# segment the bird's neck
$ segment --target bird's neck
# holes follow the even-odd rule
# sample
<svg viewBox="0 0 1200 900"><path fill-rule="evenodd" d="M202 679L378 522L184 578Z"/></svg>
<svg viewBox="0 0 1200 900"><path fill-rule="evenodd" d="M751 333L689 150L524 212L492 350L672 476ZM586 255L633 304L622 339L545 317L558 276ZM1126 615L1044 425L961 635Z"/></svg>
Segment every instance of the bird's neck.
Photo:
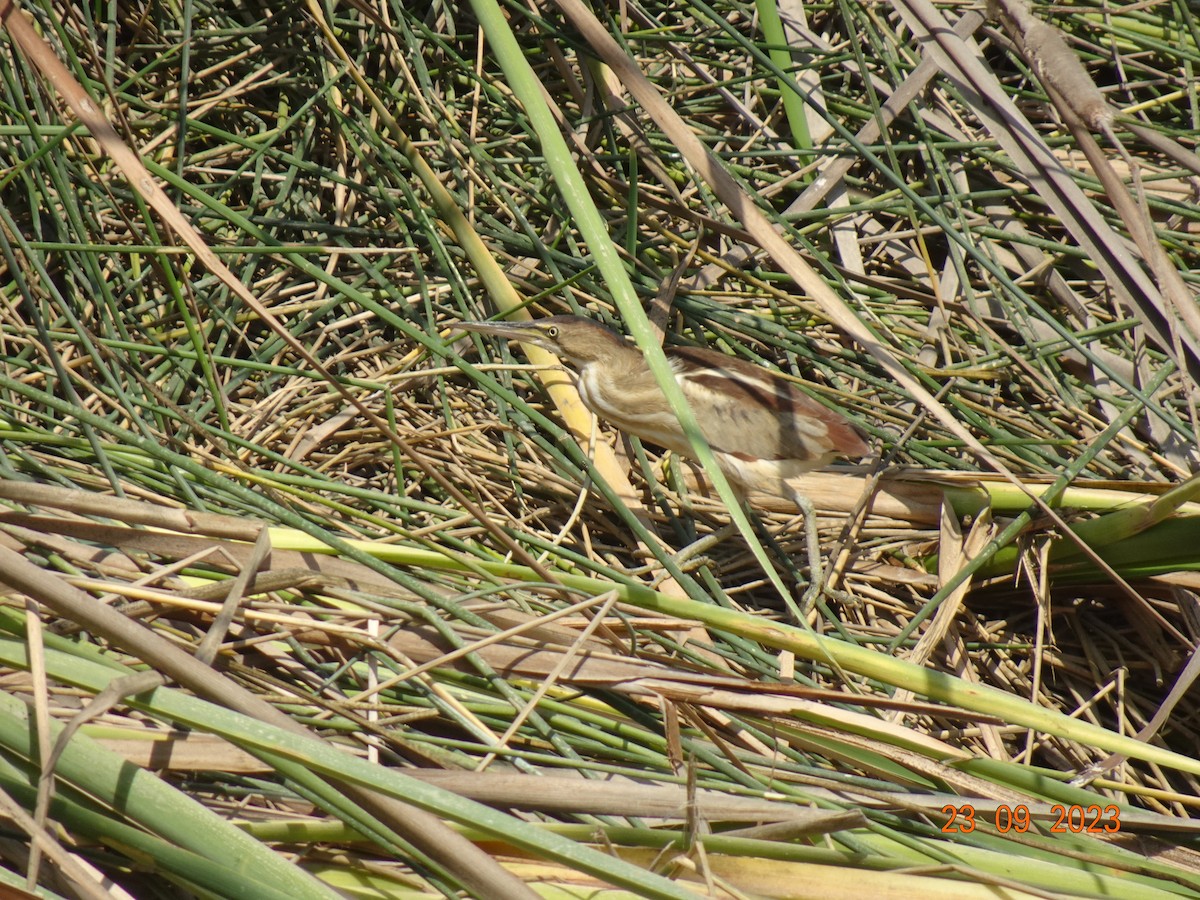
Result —
<svg viewBox="0 0 1200 900"><path fill-rule="evenodd" d="M640 351L622 341L606 347L603 356L575 363L575 367L581 376L590 372L594 376L602 372L610 379L619 380L648 371L648 365Z"/></svg>
<svg viewBox="0 0 1200 900"><path fill-rule="evenodd" d="M607 408L617 403L628 386L637 383L648 376L648 367L640 352L623 342L615 342L606 348L603 354L584 360L572 360L572 366L578 374L577 386L586 405L599 413L599 407Z"/></svg>

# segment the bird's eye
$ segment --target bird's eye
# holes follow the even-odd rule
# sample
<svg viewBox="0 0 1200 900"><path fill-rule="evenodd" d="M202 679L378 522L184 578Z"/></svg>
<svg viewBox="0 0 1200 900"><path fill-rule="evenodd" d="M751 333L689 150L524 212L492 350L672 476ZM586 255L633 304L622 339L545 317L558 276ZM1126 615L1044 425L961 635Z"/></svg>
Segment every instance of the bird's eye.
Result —
<svg viewBox="0 0 1200 900"><path fill-rule="evenodd" d="M547 336L552 339L556 339L559 334L559 330L558 326L548 326L545 332Z"/></svg>

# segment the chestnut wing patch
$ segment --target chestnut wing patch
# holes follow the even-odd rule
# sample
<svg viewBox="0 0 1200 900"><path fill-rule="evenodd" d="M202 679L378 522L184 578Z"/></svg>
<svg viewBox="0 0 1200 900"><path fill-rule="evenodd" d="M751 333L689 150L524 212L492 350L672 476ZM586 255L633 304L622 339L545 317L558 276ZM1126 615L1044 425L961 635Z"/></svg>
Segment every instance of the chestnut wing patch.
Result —
<svg viewBox="0 0 1200 900"><path fill-rule="evenodd" d="M709 351L692 348L672 348L671 358L680 385L701 420L702 430L713 448L743 458L772 459L816 459L832 452L849 455L865 455L867 447L858 434L844 418L808 397L790 382L756 366Z"/></svg>

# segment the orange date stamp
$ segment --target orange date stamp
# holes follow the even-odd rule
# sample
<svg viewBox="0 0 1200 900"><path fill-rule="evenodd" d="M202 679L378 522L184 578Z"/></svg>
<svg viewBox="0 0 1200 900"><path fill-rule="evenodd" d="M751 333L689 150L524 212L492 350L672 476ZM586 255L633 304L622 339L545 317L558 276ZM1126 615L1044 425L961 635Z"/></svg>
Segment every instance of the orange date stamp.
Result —
<svg viewBox="0 0 1200 900"><path fill-rule="evenodd" d="M1021 805L1010 806L1001 804L989 812L977 811L972 804L947 804L940 809L949 817L940 829L944 833L973 833L980 822L988 823L1000 833L1026 833L1034 826L1035 821L1048 826L1049 833L1092 834L1114 834L1121 832L1120 809L1115 805L1071 805L1055 804L1050 807L1050 814L1035 817L1027 806Z"/></svg>

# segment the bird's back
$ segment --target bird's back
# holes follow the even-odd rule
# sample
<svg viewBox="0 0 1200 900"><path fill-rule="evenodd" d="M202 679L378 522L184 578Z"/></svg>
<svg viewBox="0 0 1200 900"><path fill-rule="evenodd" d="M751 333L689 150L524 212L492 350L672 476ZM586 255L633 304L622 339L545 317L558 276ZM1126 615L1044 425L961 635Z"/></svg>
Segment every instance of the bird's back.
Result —
<svg viewBox="0 0 1200 900"><path fill-rule="evenodd" d="M679 383L691 407L706 409L701 429L713 449L747 459L792 460L815 467L839 456L864 456L869 449L857 430L845 418L807 396L790 381L770 371L735 358L697 348L673 348L668 352Z"/></svg>

